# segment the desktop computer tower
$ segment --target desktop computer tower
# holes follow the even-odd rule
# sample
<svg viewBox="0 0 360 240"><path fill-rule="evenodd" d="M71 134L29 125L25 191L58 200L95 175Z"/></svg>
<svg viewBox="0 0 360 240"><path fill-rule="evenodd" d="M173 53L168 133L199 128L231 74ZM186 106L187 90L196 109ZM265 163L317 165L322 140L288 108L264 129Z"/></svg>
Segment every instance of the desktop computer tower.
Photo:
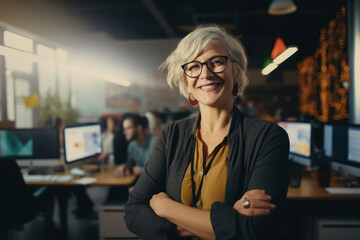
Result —
<svg viewBox="0 0 360 240"><path fill-rule="evenodd" d="M111 240L118 239L124 239L122 238L131 239L129 238L139 239L139 237L132 233L128 230L125 224L124 217L124 205L107 205L99 207L99 228L100 240L104 240L111 239Z"/></svg>
<svg viewBox="0 0 360 240"><path fill-rule="evenodd" d="M360 219L337 218L317 218L315 221L315 233L314 240L337 240L341 239L352 240L358 240L360 235Z"/></svg>

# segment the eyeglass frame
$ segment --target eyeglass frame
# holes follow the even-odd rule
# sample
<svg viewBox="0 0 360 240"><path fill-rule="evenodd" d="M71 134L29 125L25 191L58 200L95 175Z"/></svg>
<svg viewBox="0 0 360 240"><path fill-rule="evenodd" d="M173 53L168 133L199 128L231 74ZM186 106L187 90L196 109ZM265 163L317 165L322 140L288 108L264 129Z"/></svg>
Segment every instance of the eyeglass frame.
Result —
<svg viewBox="0 0 360 240"><path fill-rule="evenodd" d="M123 127L123 132L128 131L131 129L135 128L137 126L133 125L135 126L131 126L124 128Z"/></svg>
<svg viewBox="0 0 360 240"><path fill-rule="evenodd" d="M203 65L207 65L206 66L210 72L215 74L224 72L227 66L227 61L229 58L229 56L214 56L205 61L206 62L192 61L188 62L182 65L181 66L181 67L184 71L185 75L191 78L195 78L201 75L201 74L203 70ZM218 57L223 57L225 60L225 66L223 70L219 72L214 72L209 68L208 64L209 60L213 59ZM187 64L191 64L189 63L199 63L201 67L200 73L196 76L189 76L186 72L185 68Z"/></svg>

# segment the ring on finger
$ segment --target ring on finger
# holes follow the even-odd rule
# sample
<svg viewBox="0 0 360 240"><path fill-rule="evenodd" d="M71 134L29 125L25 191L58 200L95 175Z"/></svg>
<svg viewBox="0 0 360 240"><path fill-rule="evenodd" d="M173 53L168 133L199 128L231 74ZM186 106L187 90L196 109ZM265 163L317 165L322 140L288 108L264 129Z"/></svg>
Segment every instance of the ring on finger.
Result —
<svg viewBox="0 0 360 240"><path fill-rule="evenodd" d="M245 196L244 198L243 206L245 209L249 209L250 207L250 200L248 200Z"/></svg>

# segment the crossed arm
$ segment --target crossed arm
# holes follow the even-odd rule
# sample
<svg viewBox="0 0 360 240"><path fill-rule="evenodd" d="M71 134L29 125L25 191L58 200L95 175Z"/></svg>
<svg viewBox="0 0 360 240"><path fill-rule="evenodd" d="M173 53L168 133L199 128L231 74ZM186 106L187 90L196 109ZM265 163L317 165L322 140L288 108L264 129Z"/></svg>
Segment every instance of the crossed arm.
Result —
<svg viewBox="0 0 360 240"><path fill-rule="evenodd" d="M154 150L152 158L138 181L134 190L130 195L128 202L125 208L125 221L130 230L145 239L151 239L154 235L158 239L171 239L174 233L179 236L197 236L204 239L214 239L215 235L219 238L225 239L242 238L246 239L263 237L276 232L279 215L278 211L283 208L283 204L286 198L287 182L285 171L288 151L284 151L288 146L288 139L283 136L277 134L262 144L266 144L270 142L274 144L260 152L258 156L257 164L253 169L249 181L245 183L245 187L252 190L245 192L242 197L231 206L221 203L214 203L210 211L196 209L185 205L174 200L163 192L167 191L172 198L176 195L176 191L165 186L167 176L170 186L178 184L174 179L174 173L170 171L170 177L165 174L168 168L164 153L165 152L164 141L159 141ZM245 198L250 201L250 208L245 209L243 205ZM275 207L272 203L276 203L276 211L272 214Z"/></svg>
<svg viewBox="0 0 360 240"><path fill-rule="evenodd" d="M189 236L197 236L203 239L215 239L215 235L210 218L210 211L201 210L180 203L172 200L166 193L162 192L154 195L150 201L150 206L157 215L177 225L176 233L175 234L182 237ZM275 205L271 203L271 196L267 195L264 190L254 189L245 193L243 197L234 204L233 209L237 211L240 214L247 216L255 216L268 215L270 211L276 209ZM250 201L250 208L244 208L243 203L245 198Z"/></svg>

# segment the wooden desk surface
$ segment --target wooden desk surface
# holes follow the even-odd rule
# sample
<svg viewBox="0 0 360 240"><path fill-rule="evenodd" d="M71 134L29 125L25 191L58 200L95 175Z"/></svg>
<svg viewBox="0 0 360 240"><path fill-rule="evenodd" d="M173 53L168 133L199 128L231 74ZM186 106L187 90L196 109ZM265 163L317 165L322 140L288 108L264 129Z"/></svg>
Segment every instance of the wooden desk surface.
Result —
<svg viewBox="0 0 360 240"><path fill-rule="evenodd" d="M128 186L132 183L133 183L136 178L136 176L119 177L115 177L113 174L117 166L115 166L105 165L102 170L98 172L96 172L92 175L78 176L74 176L73 179L67 182L62 182L40 181L36 182L30 181L32 182L26 182L27 185L36 185L59 186L81 186L81 184L79 184L75 183L76 180L83 177L90 177L97 178L97 181L86 186ZM61 173L55 173L53 174L60 175L71 175L70 171L69 170Z"/></svg>
<svg viewBox="0 0 360 240"><path fill-rule="evenodd" d="M305 173L302 177L300 187L298 188L289 187L287 196L287 200L343 200L360 200L360 194L330 194L325 191L325 189L318 186L314 176L310 173ZM97 181L88 186L129 186L137 178L134 176L130 176L119 178L113 175L114 171L117 166L111 166L107 165L99 172L95 172L92 176L85 175L88 177L92 177L97 178ZM82 186L74 182L83 176L74 176L73 180L66 182L28 182L25 184L32 185L62 186ZM343 187L342 185L336 182L337 178L332 176L330 187ZM61 175L66 175L70 174L70 170L62 173L55 173Z"/></svg>
<svg viewBox="0 0 360 240"><path fill-rule="evenodd" d="M312 173L305 173L302 177L300 187L298 188L289 187L287 197L288 200L360 200L360 194L330 194L326 192L324 188L319 187ZM337 177L332 177L330 187L345 187L340 184L336 182Z"/></svg>

